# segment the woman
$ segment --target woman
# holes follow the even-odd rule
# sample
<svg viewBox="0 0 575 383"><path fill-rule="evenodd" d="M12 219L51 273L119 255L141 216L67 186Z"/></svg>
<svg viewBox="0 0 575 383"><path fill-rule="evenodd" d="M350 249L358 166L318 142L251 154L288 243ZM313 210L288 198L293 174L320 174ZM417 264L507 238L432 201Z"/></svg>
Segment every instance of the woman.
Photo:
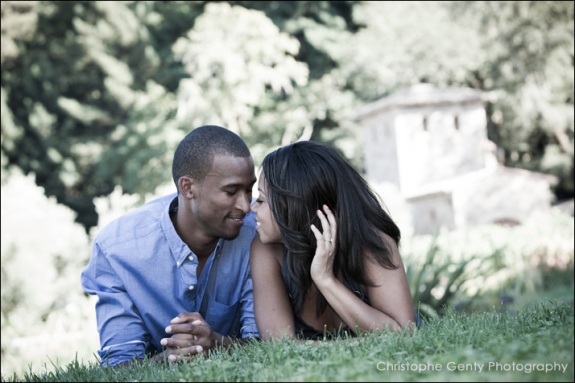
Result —
<svg viewBox="0 0 575 383"><path fill-rule="evenodd" d="M325 339L346 334L356 336L367 331L380 331L386 328L394 330L411 327L415 320L413 303L399 250L400 230L384 210L364 179L333 149L321 143L305 141L281 147L265 157L258 183L259 196L251 208L256 214L258 233L252 242L250 263L254 288L254 299L256 322L262 338L298 337L308 339Z"/></svg>

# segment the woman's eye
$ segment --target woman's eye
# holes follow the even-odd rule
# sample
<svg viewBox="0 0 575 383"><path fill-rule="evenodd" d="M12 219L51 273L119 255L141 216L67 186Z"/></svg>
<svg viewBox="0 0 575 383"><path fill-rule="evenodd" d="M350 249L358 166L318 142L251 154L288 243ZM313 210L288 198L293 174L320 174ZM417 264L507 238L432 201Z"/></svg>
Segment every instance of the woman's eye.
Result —
<svg viewBox="0 0 575 383"><path fill-rule="evenodd" d="M264 201L260 199L256 199L255 202L260 204L264 202Z"/></svg>

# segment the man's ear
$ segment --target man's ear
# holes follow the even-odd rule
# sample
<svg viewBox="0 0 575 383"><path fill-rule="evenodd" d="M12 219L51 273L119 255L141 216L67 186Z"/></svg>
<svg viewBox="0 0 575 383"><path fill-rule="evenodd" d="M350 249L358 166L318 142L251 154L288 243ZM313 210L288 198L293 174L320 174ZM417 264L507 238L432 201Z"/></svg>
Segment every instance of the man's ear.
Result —
<svg viewBox="0 0 575 383"><path fill-rule="evenodd" d="M178 181L178 187L180 194L187 198L193 198L194 194L194 188L196 183L194 179L188 176L181 176Z"/></svg>

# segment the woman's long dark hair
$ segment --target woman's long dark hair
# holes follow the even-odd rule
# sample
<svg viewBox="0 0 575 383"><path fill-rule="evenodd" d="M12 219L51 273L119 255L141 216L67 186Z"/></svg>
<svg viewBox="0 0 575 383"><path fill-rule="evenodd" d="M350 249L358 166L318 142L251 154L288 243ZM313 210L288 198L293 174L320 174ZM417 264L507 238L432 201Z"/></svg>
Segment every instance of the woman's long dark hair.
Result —
<svg viewBox="0 0 575 383"><path fill-rule="evenodd" d="M392 261L392 255L381 234L383 232L390 236L399 247L400 230L382 206L378 197L359 173L334 149L324 144L311 141L301 141L280 148L264 157L262 168L267 184L266 194L272 211L281 231L287 268L297 287L294 312L300 312L311 284L310 267L316 248L316 239L309 226L313 224L321 230L321 222L317 216L317 210L325 204L331 209L337 219L337 235L336 252L333 271L336 277L341 274L344 284L352 291L357 290L359 285L373 285L372 281L366 279L362 261L363 256L367 256L383 267L390 269L398 268ZM320 315L326 307L326 299L320 293L316 307L316 315Z"/></svg>

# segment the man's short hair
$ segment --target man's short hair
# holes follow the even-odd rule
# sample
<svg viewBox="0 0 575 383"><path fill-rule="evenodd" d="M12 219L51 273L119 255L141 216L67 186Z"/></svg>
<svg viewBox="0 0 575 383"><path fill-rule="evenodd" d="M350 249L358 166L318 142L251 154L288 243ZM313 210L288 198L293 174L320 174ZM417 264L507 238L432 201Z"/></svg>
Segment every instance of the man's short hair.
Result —
<svg viewBox="0 0 575 383"><path fill-rule="evenodd" d="M177 188L179 178L182 176L188 176L201 182L212 167L215 155L229 155L235 157L251 157L249 149L240 136L225 128L213 125L205 125L192 130L179 144L175 152L172 167L172 175Z"/></svg>

